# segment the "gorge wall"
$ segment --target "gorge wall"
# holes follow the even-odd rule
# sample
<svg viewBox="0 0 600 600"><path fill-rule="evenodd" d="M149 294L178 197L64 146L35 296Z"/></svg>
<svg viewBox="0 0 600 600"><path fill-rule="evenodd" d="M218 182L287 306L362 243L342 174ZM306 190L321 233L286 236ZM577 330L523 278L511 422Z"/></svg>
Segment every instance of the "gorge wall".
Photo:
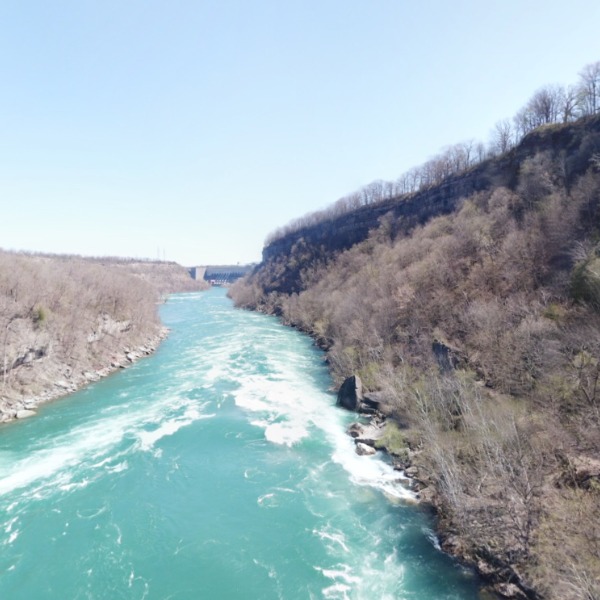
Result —
<svg viewBox="0 0 600 600"><path fill-rule="evenodd" d="M460 174L449 177L440 184L414 193L393 198L379 203L367 205L353 211L295 231L271 242L263 250L263 261L256 272L261 273L260 284L265 292L293 293L304 289L301 272L309 263L326 260L330 256L364 240L389 214L390 234L394 237L426 222L433 217L455 211L463 199L475 193L497 187L515 188L525 162L536 154L545 153L553 160L559 159L567 186L588 167L590 156L597 151L600 138L600 116L581 119L573 123L544 126L528 134L519 145L503 155L489 159ZM290 261L285 257L298 257Z"/></svg>

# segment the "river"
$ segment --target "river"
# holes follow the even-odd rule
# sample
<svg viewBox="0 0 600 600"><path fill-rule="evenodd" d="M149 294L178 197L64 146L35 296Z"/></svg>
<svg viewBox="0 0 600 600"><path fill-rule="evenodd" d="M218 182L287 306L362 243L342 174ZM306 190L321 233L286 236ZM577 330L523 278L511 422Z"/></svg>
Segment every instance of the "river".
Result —
<svg viewBox="0 0 600 600"><path fill-rule="evenodd" d="M172 332L152 356L73 395L40 408L38 416L0 428L0 596L3 600L88 599L222 600L319 599L476 599L477 579L437 548L427 515L411 503L412 493L398 481L398 474L380 457L358 457L345 430L353 416L336 407L323 355L306 336L281 325L275 318L234 309L223 289L171 296L160 315Z"/></svg>

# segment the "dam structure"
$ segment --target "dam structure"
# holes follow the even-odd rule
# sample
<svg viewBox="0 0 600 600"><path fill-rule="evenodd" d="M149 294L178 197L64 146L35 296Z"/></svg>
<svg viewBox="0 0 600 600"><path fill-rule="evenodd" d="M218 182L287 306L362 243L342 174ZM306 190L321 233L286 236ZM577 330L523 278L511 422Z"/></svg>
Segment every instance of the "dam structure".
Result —
<svg viewBox="0 0 600 600"><path fill-rule="evenodd" d="M252 271L256 265L250 264L248 265L216 265L198 266L190 267L188 270L193 280L203 280L213 285L217 286L228 285Z"/></svg>

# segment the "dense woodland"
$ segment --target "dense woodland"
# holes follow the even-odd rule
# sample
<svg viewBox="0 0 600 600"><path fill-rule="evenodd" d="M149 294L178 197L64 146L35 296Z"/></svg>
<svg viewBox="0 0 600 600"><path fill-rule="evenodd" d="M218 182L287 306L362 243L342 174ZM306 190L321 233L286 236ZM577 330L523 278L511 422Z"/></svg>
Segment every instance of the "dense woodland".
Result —
<svg viewBox="0 0 600 600"><path fill-rule="evenodd" d="M204 282L193 282L184 268L172 263L101 258L89 259L73 256L48 256L0 251L0 385L0 420L10 419L30 403L64 394L128 362L127 356L141 347L151 350L162 332L157 313L157 305L167 293L201 288Z"/></svg>
<svg viewBox="0 0 600 600"><path fill-rule="evenodd" d="M423 225L405 228L389 216L361 242L346 250L324 254L297 242L290 253L265 262L250 276L234 285L230 291L238 305L281 315L284 321L310 333L325 349L336 383L356 372L369 390L382 392L389 418L397 424L393 450L406 465L412 464L439 513L444 547L476 564L481 573L503 583L499 588L512 597L597 600L600 596L600 117L595 86L583 105L582 133L576 146L537 151L518 163L508 185L494 185L462 199L454 213L433 218ZM291 263L298 274L299 292L274 291L272 284ZM600 62L581 72L594 74L596 87L600 78ZM559 129L567 125L526 120L531 125ZM497 161L520 148L507 148L486 161ZM538 94L526 105L533 111ZM286 234L300 237L294 226Z"/></svg>

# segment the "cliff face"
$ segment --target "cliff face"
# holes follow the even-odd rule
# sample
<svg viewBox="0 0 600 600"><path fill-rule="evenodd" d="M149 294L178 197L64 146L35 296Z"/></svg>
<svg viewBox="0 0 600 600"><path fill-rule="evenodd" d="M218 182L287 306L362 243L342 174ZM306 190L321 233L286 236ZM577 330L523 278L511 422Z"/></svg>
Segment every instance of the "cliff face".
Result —
<svg viewBox="0 0 600 600"><path fill-rule="evenodd" d="M261 287L267 292L293 293L305 288L300 273L310 263L321 261L366 239L371 231L379 227L383 219L388 219L394 236L407 233L416 226L424 224L433 217L454 212L465 198L475 193L498 187L515 188L524 163L534 155L545 154L552 160L560 163L567 186L579 176L588 166L590 156L596 150L600 135L600 117L592 117L563 125L549 125L530 133L520 144L505 155L487 160L466 172L449 177L439 185L411 194L368 205L333 219L326 220L313 226L303 228L276 240L263 248L263 262L259 269ZM266 274L270 269L274 272L273 276ZM286 257L298 257L290 262Z"/></svg>

